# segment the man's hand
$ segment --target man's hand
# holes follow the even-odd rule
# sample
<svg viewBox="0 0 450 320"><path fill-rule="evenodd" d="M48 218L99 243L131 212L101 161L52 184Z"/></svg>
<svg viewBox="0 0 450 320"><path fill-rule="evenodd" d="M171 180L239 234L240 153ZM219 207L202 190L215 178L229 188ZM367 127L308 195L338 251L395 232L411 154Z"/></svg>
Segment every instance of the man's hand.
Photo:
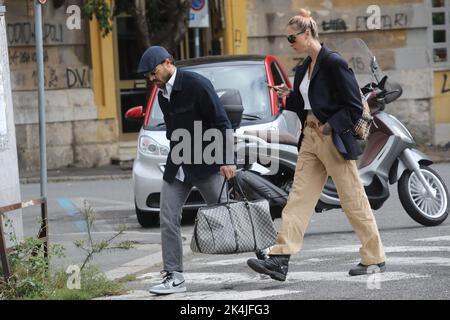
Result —
<svg viewBox="0 0 450 320"><path fill-rule="evenodd" d="M332 131L332 129L328 122L323 126L322 130L322 134L325 135L331 135Z"/></svg>
<svg viewBox="0 0 450 320"><path fill-rule="evenodd" d="M236 170L236 166L234 165L224 165L220 167L220 174L227 180L229 180L235 176Z"/></svg>

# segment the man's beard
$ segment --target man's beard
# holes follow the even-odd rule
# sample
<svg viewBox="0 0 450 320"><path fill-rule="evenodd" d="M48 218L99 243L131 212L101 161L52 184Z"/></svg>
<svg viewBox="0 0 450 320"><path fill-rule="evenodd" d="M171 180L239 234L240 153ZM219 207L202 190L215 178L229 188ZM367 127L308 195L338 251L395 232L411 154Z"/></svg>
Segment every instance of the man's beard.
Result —
<svg viewBox="0 0 450 320"><path fill-rule="evenodd" d="M167 74L163 79L162 81L154 81L154 84L158 86L159 87L157 88L164 89L166 84L170 79L171 75L169 74Z"/></svg>

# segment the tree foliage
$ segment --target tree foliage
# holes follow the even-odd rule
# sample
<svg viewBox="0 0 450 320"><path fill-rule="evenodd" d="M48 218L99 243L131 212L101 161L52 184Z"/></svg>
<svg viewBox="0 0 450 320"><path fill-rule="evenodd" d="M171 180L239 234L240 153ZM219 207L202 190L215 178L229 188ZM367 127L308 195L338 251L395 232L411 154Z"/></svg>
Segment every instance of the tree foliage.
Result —
<svg viewBox="0 0 450 320"><path fill-rule="evenodd" d="M86 0L82 8L83 13L91 20L95 16L99 24L99 26L102 32L103 37L107 36L112 30L111 20L111 10L109 5L106 0Z"/></svg>
<svg viewBox="0 0 450 320"><path fill-rule="evenodd" d="M180 42L183 38L187 30L187 21L190 5L190 1L186 0L116 0L112 11L108 5L109 0L84 0L83 11L86 16L91 19L95 16L99 22L99 25L104 37L112 30L111 19L122 14L130 15L133 19L143 47L145 48L153 44L157 44L165 47L172 51L176 49Z"/></svg>

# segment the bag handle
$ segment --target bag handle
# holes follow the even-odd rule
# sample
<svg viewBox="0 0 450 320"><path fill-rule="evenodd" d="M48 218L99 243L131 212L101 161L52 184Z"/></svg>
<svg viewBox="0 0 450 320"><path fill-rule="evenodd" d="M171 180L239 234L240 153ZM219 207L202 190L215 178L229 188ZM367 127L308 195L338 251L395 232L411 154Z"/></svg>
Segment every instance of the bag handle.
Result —
<svg viewBox="0 0 450 320"><path fill-rule="evenodd" d="M224 182L223 182L219 196L217 202L217 204L220 204L221 202L221 200L223 192L225 185L227 182L227 181L224 177ZM225 203L229 204L229 197L228 190L226 193L227 197L227 202Z"/></svg>
<svg viewBox="0 0 450 320"><path fill-rule="evenodd" d="M239 182L239 180L234 177L234 184L238 186L239 190L239 191L242 195L246 204L249 202ZM224 181L222 185L218 200L217 199L217 204L219 204L221 203L221 199L224 189L225 185L227 182L227 181L224 177ZM229 204L230 203L229 196L228 192L226 192L227 198L227 202L225 203ZM234 187L234 192L236 192L235 188Z"/></svg>

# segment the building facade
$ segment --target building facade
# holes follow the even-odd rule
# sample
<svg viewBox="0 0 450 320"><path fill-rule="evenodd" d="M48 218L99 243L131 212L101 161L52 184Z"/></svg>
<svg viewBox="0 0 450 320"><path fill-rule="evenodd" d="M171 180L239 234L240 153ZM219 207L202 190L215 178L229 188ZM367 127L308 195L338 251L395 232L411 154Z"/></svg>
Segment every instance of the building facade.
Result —
<svg viewBox="0 0 450 320"><path fill-rule="evenodd" d="M129 16L121 15L113 19L113 32L103 38L96 21L90 21L82 16L79 28L70 28L68 22L77 13L71 6L81 7L83 0L49 0L42 6L43 18L46 111L47 125L47 149L48 169L54 169L67 166L90 167L106 165L112 162L132 160L135 156L137 135L140 125L124 122L124 114L131 107L145 103L146 94L145 81L134 72L142 52L125 50L132 47L136 32ZM21 170L37 170L39 166L39 141L36 60L34 33L34 0L5 0L6 11L6 27L19 164ZM210 0L209 4L211 26L200 30L201 54L235 54L247 52L247 37L245 28L241 27L244 20L245 1L231 0ZM193 44L192 30L188 31L176 55L177 59L193 57ZM110 1L113 8L114 2Z"/></svg>
<svg viewBox="0 0 450 320"><path fill-rule="evenodd" d="M114 88L114 68L105 64L99 55L111 49L107 47L109 41L95 37L97 32L90 33L91 27L87 20L81 20L81 28L70 30L67 26L67 6L56 6L49 0L42 8L43 21L45 79L45 96L47 127L47 150L48 168L52 169L70 165L76 165L82 167L97 166L110 163L112 157L117 154L118 147L117 142L118 133L115 111L115 92L104 88ZM21 170L36 170L39 166L39 138L35 40L34 35L34 1L24 0L5 1L9 58L19 163ZM80 5L82 1L71 1L70 4Z"/></svg>

